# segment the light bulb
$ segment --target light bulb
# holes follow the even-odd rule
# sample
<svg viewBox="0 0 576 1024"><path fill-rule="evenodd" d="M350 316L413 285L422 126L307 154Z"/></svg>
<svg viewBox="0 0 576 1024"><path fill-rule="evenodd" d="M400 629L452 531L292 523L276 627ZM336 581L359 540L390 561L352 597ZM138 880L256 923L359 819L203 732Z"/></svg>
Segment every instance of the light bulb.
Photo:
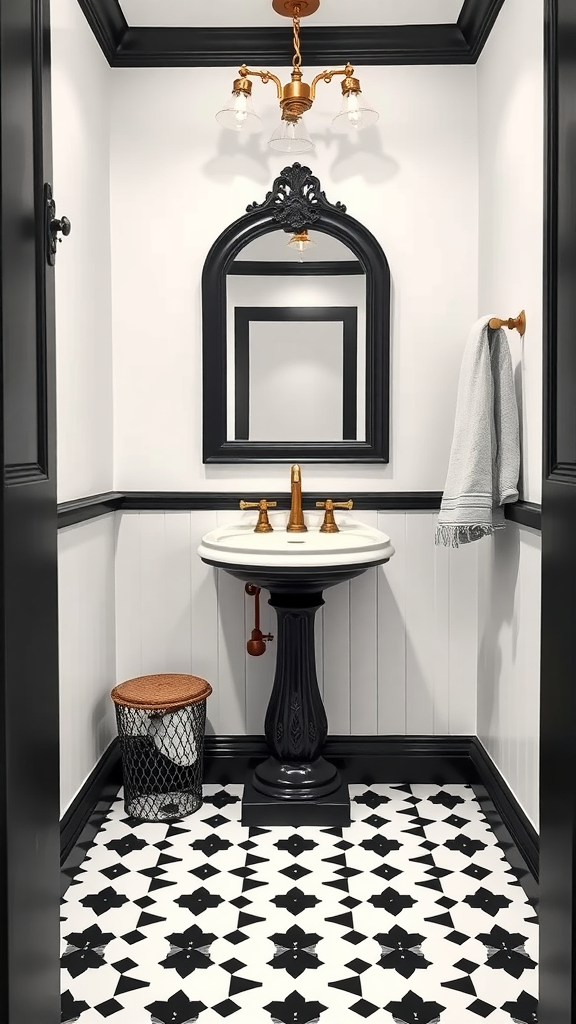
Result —
<svg viewBox="0 0 576 1024"><path fill-rule="evenodd" d="M243 91L234 91L230 100L226 107L219 111L216 116L218 122L227 129L248 134L256 133L262 131L262 123L254 111L251 94Z"/></svg>
<svg viewBox="0 0 576 1024"><path fill-rule="evenodd" d="M304 262L304 254L307 249L316 245L314 240L309 238L307 229L296 233L288 241L287 245L297 250L299 254L298 258L300 262Z"/></svg>
<svg viewBox="0 0 576 1024"><path fill-rule="evenodd" d="M349 91L343 95L341 110L332 121L332 130L339 133L353 133L373 124L378 120L379 116L378 112L367 106L363 99L360 91Z"/></svg>
<svg viewBox="0 0 576 1024"><path fill-rule="evenodd" d="M235 110L234 114L235 124L235 130L241 130L248 117L248 112L247 108L248 104L248 100L246 96L239 93L235 100Z"/></svg>

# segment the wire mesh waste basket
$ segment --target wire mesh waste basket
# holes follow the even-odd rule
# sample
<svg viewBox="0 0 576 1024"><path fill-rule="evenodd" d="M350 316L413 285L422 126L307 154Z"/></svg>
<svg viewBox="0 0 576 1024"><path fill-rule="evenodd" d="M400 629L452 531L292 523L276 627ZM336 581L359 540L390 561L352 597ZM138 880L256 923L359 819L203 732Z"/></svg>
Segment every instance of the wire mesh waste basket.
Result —
<svg viewBox="0 0 576 1024"><path fill-rule="evenodd" d="M181 818L196 811L202 803L203 760L206 711L206 701L212 692L211 684L199 677L182 674L157 674L131 679L115 687L111 694L115 707L123 769L125 810L129 816L145 821L163 821Z"/></svg>

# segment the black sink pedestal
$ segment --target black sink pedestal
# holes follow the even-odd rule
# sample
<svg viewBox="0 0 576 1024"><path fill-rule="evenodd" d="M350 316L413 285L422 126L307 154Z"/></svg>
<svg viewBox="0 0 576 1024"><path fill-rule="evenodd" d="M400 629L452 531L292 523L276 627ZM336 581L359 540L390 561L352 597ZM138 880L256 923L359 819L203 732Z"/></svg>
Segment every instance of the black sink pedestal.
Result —
<svg viewBox="0 0 576 1024"><path fill-rule="evenodd" d="M323 758L322 753L328 730L327 719L317 680L314 635L315 612L324 604L322 593L327 588L358 577L368 569L386 562L389 558L380 558L369 563L323 567L258 567L225 563L202 556L203 561L226 571L238 579L270 591L270 602L277 614L277 652L275 678L265 720L265 733L270 757L256 768L251 781L245 786L242 810L242 824L251 826L282 825L286 826L313 825L324 827L341 827L350 825L350 804L348 786L342 782L338 770Z"/></svg>
<svg viewBox="0 0 576 1024"><path fill-rule="evenodd" d="M245 788L242 821L245 825L281 824L288 825L309 824L333 826L350 824L350 804L347 786L343 785L338 770L323 758L322 752L328 731L328 724L316 674L314 628L316 612L324 603L321 592L299 593L272 592L269 603L275 608L277 617L277 654L275 678L265 720L265 734L271 756L255 769L251 785Z"/></svg>

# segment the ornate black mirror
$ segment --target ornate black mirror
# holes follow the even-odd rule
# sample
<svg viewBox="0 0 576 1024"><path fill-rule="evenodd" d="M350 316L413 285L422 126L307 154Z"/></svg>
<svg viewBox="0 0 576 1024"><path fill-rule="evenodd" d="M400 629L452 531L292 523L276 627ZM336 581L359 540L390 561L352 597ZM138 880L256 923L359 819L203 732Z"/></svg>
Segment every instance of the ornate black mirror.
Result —
<svg viewBox="0 0 576 1024"><path fill-rule="evenodd" d="M390 274L387 260L376 238L364 225L348 215L342 203L330 204L311 170L297 163L284 169L263 202L250 204L245 215L229 226L214 243L205 261L202 283L203 319L203 461L209 463L298 461L303 462L388 462L390 310Z"/></svg>

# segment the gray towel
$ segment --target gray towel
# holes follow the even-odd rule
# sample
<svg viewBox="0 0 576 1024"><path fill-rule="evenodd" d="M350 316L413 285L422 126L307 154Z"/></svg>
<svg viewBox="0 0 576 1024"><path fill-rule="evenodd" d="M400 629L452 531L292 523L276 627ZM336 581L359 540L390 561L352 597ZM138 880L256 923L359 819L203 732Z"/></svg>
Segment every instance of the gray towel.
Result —
<svg viewBox="0 0 576 1024"><path fill-rule="evenodd" d="M465 348L459 380L454 432L447 477L436 533L436 543L455 547L479 539L505 526L503 505L517 500L520 459L518 414L510 353L504 330L491 330L488 325L489 317L483 317L472 328Z"/></svg>

